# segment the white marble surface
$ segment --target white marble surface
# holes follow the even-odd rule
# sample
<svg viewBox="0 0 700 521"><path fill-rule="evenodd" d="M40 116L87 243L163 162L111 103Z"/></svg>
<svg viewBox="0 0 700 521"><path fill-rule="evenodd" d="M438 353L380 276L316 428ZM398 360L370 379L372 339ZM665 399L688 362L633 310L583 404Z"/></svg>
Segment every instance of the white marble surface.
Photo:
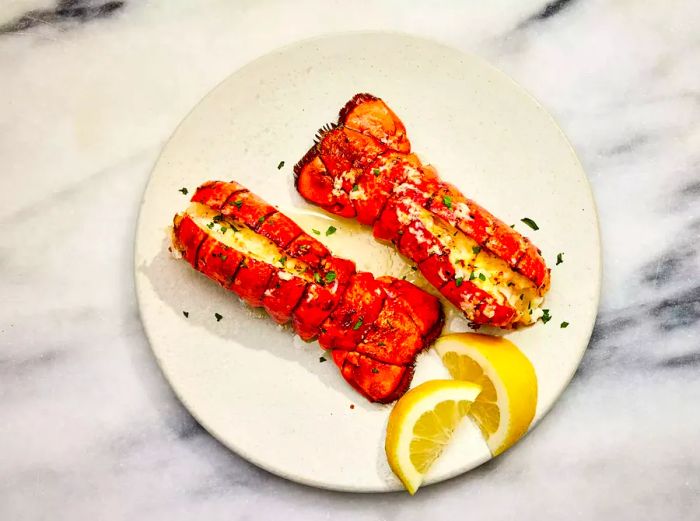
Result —
<svg viewBox="0 0 700 521"><path fill-rule="evenodd" d="M200 1L6 0L0 6L0 159L3 186L0 209L0 296L0 520L39 519L414 519L468 516L483 519L700 519L700 377L700 210L700 4L692 0L606 1L584 0L548 4L544 1L435 2L418 9L409 2L316 2ZM197 426L174 397L155 364L139 321L133 288L132 245L138 206L149 172L165 140L185 114L206 92L242 64L280 45L311 35L358 29L390 29L428 36L484 56L529 89L556 117L579 152L598 201L604 247L604 292L596 331L579 373L553 412L515 450L469 474L421 491L415 498L400 494L362 496L320 491L290 483L255 468L219 445Z"/></svg>

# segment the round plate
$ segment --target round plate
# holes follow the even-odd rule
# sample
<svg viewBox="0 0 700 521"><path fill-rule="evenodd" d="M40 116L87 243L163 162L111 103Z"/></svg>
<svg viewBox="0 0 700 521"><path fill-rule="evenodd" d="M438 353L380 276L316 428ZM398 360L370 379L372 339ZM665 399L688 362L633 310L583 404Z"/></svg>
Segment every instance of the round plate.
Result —
<svg viewBox="0 0 700 521"><path fill-rule="evenodd" d="M388 491L402 488L385 461L383 441L390 406L370 404L345 383L332 361L322 363L319 345L302 343L288 327L278 326L262 312L245 307L237 298L168 254L168 228L175 213L186 208L192 190L207 179L237 180L271 203L279 206L308 229L310 221L300 214L309 208L293 189L292 166L310 146L315 132L324 123L336 120L339 108L355 93L367 91L383 98L405 123L414 151L466 194L536 241L552 269L552 288L545 301L553 320L508 335L532 361L540 383L536 421L546 413L569 382L587 346L596 315L600 284L600 248L596 212L589 185L575 154L557 125L539 104L510 79L481 60L436 43L403 35L367 33L325 37L296 43L265 56L239 70L208 94L180 125L164 149L145 192L138 224L135 253L137 291L142 319L155 356L176 393L195 418L217 439L250 461L278 475L310 485L346 491ZM471 469L491 457L476 427L464 421L450 446L430 471L426 482L437 482ZM348 223L340 222L331 247L334 253L354 259L360 268L395 270L402 263L389 247L374 243L368 230L361 232ZM414 383L448 375L430 350L419 357ZM537 221L540 229L534 232L520 221L525 216ZM467 329L462 321L451 320L451 329ZM564 263L554 266L558 252L564 252ZM390 260L378 268L373 256Z"/></svg>

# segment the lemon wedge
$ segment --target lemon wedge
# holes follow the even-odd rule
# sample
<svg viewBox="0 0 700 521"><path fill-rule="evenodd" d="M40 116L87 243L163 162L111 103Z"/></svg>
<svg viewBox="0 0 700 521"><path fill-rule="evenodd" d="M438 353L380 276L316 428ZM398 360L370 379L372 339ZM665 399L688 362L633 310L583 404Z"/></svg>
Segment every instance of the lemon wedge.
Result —
<svg viewBox="0 0 700 521"><path fill-rule="evenodd" d="M482 391L476 399L469 413L471 417L480 428L494 457L511 446L526 433L534 417L537 403L537 380L533 366L524 354L511 342L503 338L471 333L462 333L442 336L436 342L434 347L453 378L475 383L482 387Z"/></svg>
<svg viewBox="0 0 700 521"><path fill-rule="evenodd" d="M392 410L388 422L385 449L390 467L411 495L415 493L423 481L424 476L430 466L440 454L460 421L469 411L481 390L480 386L472 382L457 380L433 380L424 383L407 392L396 404Z"/></svg>

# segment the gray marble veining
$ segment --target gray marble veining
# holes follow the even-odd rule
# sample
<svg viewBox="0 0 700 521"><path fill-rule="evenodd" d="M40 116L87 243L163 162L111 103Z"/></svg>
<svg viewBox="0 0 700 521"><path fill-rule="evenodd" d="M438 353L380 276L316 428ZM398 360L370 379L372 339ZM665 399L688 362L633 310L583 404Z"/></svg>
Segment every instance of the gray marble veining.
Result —
<svg viewBox="0 0 700 521"><path fill-rule="evenodd" d="M691 0L622 2L598 0L433 3L420 6L402 2L294 2L20 0L0 5L0 152L3 187L0 209L0 296L0 519L280 519L415 519L472 516L487 519L700 519L700 414L700 94L700 4ZM604 251L604 285L600 314L589 349L573 382L549 416L516 449L469 474L421 491L414 499L401 494L359 496L321 491L287 482L258 469L223 448L199 427L174 397L155 364L139 322L133 286L132 243L140 197L160 148L182 117L208 91L240 65L280 45L311 35L357 29L398 30L434 38L485 57L524 85L553 113L575 146L589 176L599 208Z"/></svg>

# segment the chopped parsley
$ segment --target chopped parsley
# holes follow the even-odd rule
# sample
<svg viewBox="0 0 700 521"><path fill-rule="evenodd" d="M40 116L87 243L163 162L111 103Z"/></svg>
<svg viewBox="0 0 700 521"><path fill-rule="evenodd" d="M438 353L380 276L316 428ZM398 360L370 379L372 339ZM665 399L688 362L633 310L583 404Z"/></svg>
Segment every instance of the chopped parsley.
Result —
<svg viewBox="0 0 700 521"><path fill-rule="evenodd" d="M209 229L213 229L215 223L213 222L211 222L206 225Z"/></svg>
<svg viewBox="0 0 700 521"><path fill-rule="evenodd" d="M445 195L442 200L444 205L449 209L451 209L452 203L452 198L449 196Z"/></svg>
<svg viewBox="0 0 700 521"><path fill-rule="evenodd" d="M463 281L463 277L457 277L455 280L455 284L458 288L459 287L462 285Z"/></svg>
<svg viewBox="0 0 700 521"><path fill-rule="evenodd" d="M265 219L265 217L264 216L260 216L258 219L257 223L262 223Z"/></svg>
<svg viewBox="0 0 700 521"><path fill-rule="evenodd" d="M212 220L215 222L218 222L225 218L224 217L222 214L216 214L218 215L214 216Z"/></svg>
<svg viewBox="0 0 700 521"><path fill-rule="evenodd" d="M562 323L561 321L560 328L563 328L561 329L566 328L567 328L569 324L568 322L564 321Z"/></svg>
<svg viewBox="0 0 700 521"><path fill-rule="evenodd" d="M188 189L185 187L182 188L178 190L178 191L182 193L183 195L187 195L188 193Z"/></svg>
<svg viewBox="0 0 700 521"><path fill-rule="evenodd" d="M326 236L329 236L335 233L338 230L333 226L332 225L328 227L325 233Z"/></svg>
<svg viewBox="0 0 700 521"><path fill-rule="evenodd" d="M472 247L472 252L475 254L477 254L481 252L481 247L479 246L476 246Z"/></svg>
<svg viewBox="0 0 700 521"><path fill-rule="evenodd" d="M556 261L556 265L558 265L564 262L563 259L563 257L564 253L558 253L557 256Z"/></svg>
<svg viewBox="0 0 700 521"><path fill-rule="evenodd" d="M312 232L317 235L320 235L321 232L320 231L316 229L312 229Z"/></svg>
<svg viewBox="0 0 700 521"><path fill-rule="evenodd" d="M189 317L189 313L188 311L184 311L182 312L186 319L187 318Z"/></svg>
<svg viewBox="0 0 700 521"><path fill-rule="evenodd" d="M227 232L227 228L223 226L220 229L221 233L225 234Z"/></svg>
<svg viewBox="0 0 700 521"><path fill-rule="evenodd" d="M229 204L236 206L239 210L244 202L242 200L238 200L237 201L229 202Z"/></svg>
<svg viewBox="0 0 700 521"><path fill-rule="evenodd" d="M355 192L359 190L359 186L356 184L355 183L352 187L352 191Z"/></svg>
<svg viewBox="0 0 700 521"><path fill-rule="evenodd" d="M321 282L321 278L319 273L318 272L314 272L313 278L314 276L314 281L318 284L322 283Z"/></svg>
<svg viewBox="0 0 700 521"><path fill-rule="evenodd" d="M280 264L284 265L286 263L287 259L287 257L286 256L282 256L278 261Z"/></svg>
<svg viewBox="0 0 700 521"><path fill-rule="evenodd" d="M486 279L485 275L483 273L479 273L478 278L483 281L487 280Z"/></svg>
<svg viewBox="0 0 700 521"><path fill-rule="evenodd" d="M380 170L378 168L374 168L372 171L372 172L374 175L376 177L380 175Z"/></svg>
<svg viewBox="0 0 700 521"><path fill-rule="evenodd" d="M322 363L326 361L326 358L324 356L320 356L319 359L319 363Z"/></svg>
<svg viewBox="0 0 700 521"><path fill-rule="evenodd" d="M418 270L417 266L411 266L410 268L411 270L416 271Z"/></svg>
<svg viewBox="0 0 700 521"><path fill-rule="evenodd" d="M533 220L527 217L525 217L520 220L534 230L539 230L537 223Z"/></svg>
<svg viewBox="0 0 700 521"><path fill-rule="evenodd" d="M543 323L547 324L546 323L552 318L549 312L549 309L543 309L543 314L541 318Z"/></svg>
<svg viewBox="0 0 700 521"><path fill-rule="evenodd" d="M223 316L217 312L215 312L214 315L216 319L217 322L221 321L223 317Z"/></svg>
<svg viewBox="0 0 700 521"><path fill-rule="evenodd" d="M353 330L357 330L363 325L363 321L361 317L360 320L359 318L355 324L354 323Z"/></svg>
<svg viewBox="0 0 700 521"><path fill-rule="evenodd" d="M470 275L468 280L470 281L475 279L476 277L473 271L470 274Z"/></svg>
<svg viewBox="0 0 700 521"><path fill-rule="evenodd" d="M278 171L279 170L283 167L284 167L285 161L280 161L277 167Z"/></svg>
<svg viewBox="0 0 700 521"><path fill-rule="evenodd" d="M329 271L325 276L325 281L331 283L329 282L333 282L336 278L336 273L333 271Z"/></svg>
<svg viewBox="0 0 700 521"><path fill-rule="evenodd" d="M385 346L386 344L384 342L380 342L376 345L381 346Z"/></svg>
<svg viewBox="0 0 700 521"><path fill-rule="evenodd" d="M371 370L371 372L375 374L379 373L378 369L374 367Z"/></svg>

